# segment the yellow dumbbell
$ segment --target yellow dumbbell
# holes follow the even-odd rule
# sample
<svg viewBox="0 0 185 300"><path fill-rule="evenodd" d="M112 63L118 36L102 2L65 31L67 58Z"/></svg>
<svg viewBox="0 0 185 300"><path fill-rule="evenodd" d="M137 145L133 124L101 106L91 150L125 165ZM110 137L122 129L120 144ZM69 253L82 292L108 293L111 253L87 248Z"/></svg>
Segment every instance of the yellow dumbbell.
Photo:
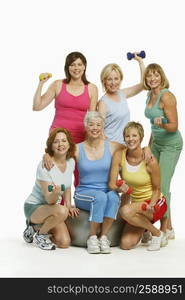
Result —
<svg viewBox="0 0 185 300"><path fill-rule="evenodd" d="M40 74L39 77L40 82L41 81L48 78L52 77L52 74L50 73L46 73L44 74Z"/></svg>

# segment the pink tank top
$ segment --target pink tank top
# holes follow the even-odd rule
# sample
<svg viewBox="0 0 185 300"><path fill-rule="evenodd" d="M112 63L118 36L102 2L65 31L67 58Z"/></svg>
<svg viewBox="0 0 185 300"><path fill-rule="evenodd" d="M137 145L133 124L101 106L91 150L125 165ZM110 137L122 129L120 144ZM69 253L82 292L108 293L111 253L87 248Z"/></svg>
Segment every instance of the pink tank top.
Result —
<svg viewBox="0 0 185 300"><path fill-rule="evenodd" d="M50 132L53 128L62 127L68 129L72 135L74 143L79 143L85 140L85 130L83 122L86 113L90 106L90 99L88 91L88 85L84 85L84 91L81 95L77 96L75 96L69 93L66 88L66 85L63 81L61 90L57 97L55 99L55 114L54 119L50 128Z"/></svg>

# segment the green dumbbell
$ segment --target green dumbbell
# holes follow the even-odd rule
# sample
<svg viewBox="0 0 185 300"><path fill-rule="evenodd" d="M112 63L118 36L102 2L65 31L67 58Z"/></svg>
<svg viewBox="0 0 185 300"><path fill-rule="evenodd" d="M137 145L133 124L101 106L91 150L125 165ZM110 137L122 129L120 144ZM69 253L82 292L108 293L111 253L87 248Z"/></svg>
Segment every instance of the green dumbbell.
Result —
<svg viewBox="0 0 185 300"><path fill-rule="evenodd" d="M48 191L51 192L52 192L53 188L53 185L48 185ZM61 191L65 191L65 185L63 184L61 184Z"/></svg>

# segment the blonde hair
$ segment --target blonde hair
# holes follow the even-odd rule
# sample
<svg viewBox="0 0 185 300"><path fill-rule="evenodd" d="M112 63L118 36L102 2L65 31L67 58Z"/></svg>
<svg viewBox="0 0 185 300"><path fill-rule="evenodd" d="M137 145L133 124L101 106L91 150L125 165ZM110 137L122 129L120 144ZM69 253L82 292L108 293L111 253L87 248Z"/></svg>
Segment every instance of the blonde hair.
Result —
<svg viewBox="0 0 185 300"><path fill-rule="evenodd" d="M123 73L120 67L115 63L110 63L112 64L107 64L102 70L100 76L101 81L103 89L105 90L105 82L108 77L113 70L119 74L121 82L123 79Z"/></svg>
<svg viewBox="0 0 185 300"><path fill-rule="evenodd" d="M123 136L125 141L125 137L129 129L133 128L137 130L140 137L141 141L142 142L144 135L144 130L142 125L138 122L130 121L132 122L128 122L123 131Z"/></svg>
<svg viewBox="0 0 185 300"><path fill-rule="evenodd" d="M160 74L161 78L161 87L162 89L167 88L169 88L169 82L161 66L155 63L151 63L153 64L150 64L146 67L143 78L143 86L145 90L150 90L150 88L147 84L146 79L147 76L150 71L154 73L154 72L158 72Z"/></svg>

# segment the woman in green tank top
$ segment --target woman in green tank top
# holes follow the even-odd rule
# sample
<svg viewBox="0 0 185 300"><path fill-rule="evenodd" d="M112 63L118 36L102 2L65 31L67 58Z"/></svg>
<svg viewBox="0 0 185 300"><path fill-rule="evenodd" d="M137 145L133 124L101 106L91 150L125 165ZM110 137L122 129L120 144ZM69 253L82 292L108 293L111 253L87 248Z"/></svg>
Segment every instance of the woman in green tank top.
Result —
<svg viewBox="0 0 185 300"><path fill-rule="evenodd" d="M144 75L144 88L149 91L147 96L145 112L145 116L150 119L152 133L150 141L151 150L159 162L161 175L161 191L166 198L167 199L168 209L161 222L161 230L166 233L166 237L165 242L167 245L168 239L174 239L175 237L174 231L172 226L170 210L170 183L182 149L183 143L182 137L178 129L178 120L177 105L175 96L168 90L169 86L168 80L161 66L157 64L151 64L147 66Z"/></svg>

